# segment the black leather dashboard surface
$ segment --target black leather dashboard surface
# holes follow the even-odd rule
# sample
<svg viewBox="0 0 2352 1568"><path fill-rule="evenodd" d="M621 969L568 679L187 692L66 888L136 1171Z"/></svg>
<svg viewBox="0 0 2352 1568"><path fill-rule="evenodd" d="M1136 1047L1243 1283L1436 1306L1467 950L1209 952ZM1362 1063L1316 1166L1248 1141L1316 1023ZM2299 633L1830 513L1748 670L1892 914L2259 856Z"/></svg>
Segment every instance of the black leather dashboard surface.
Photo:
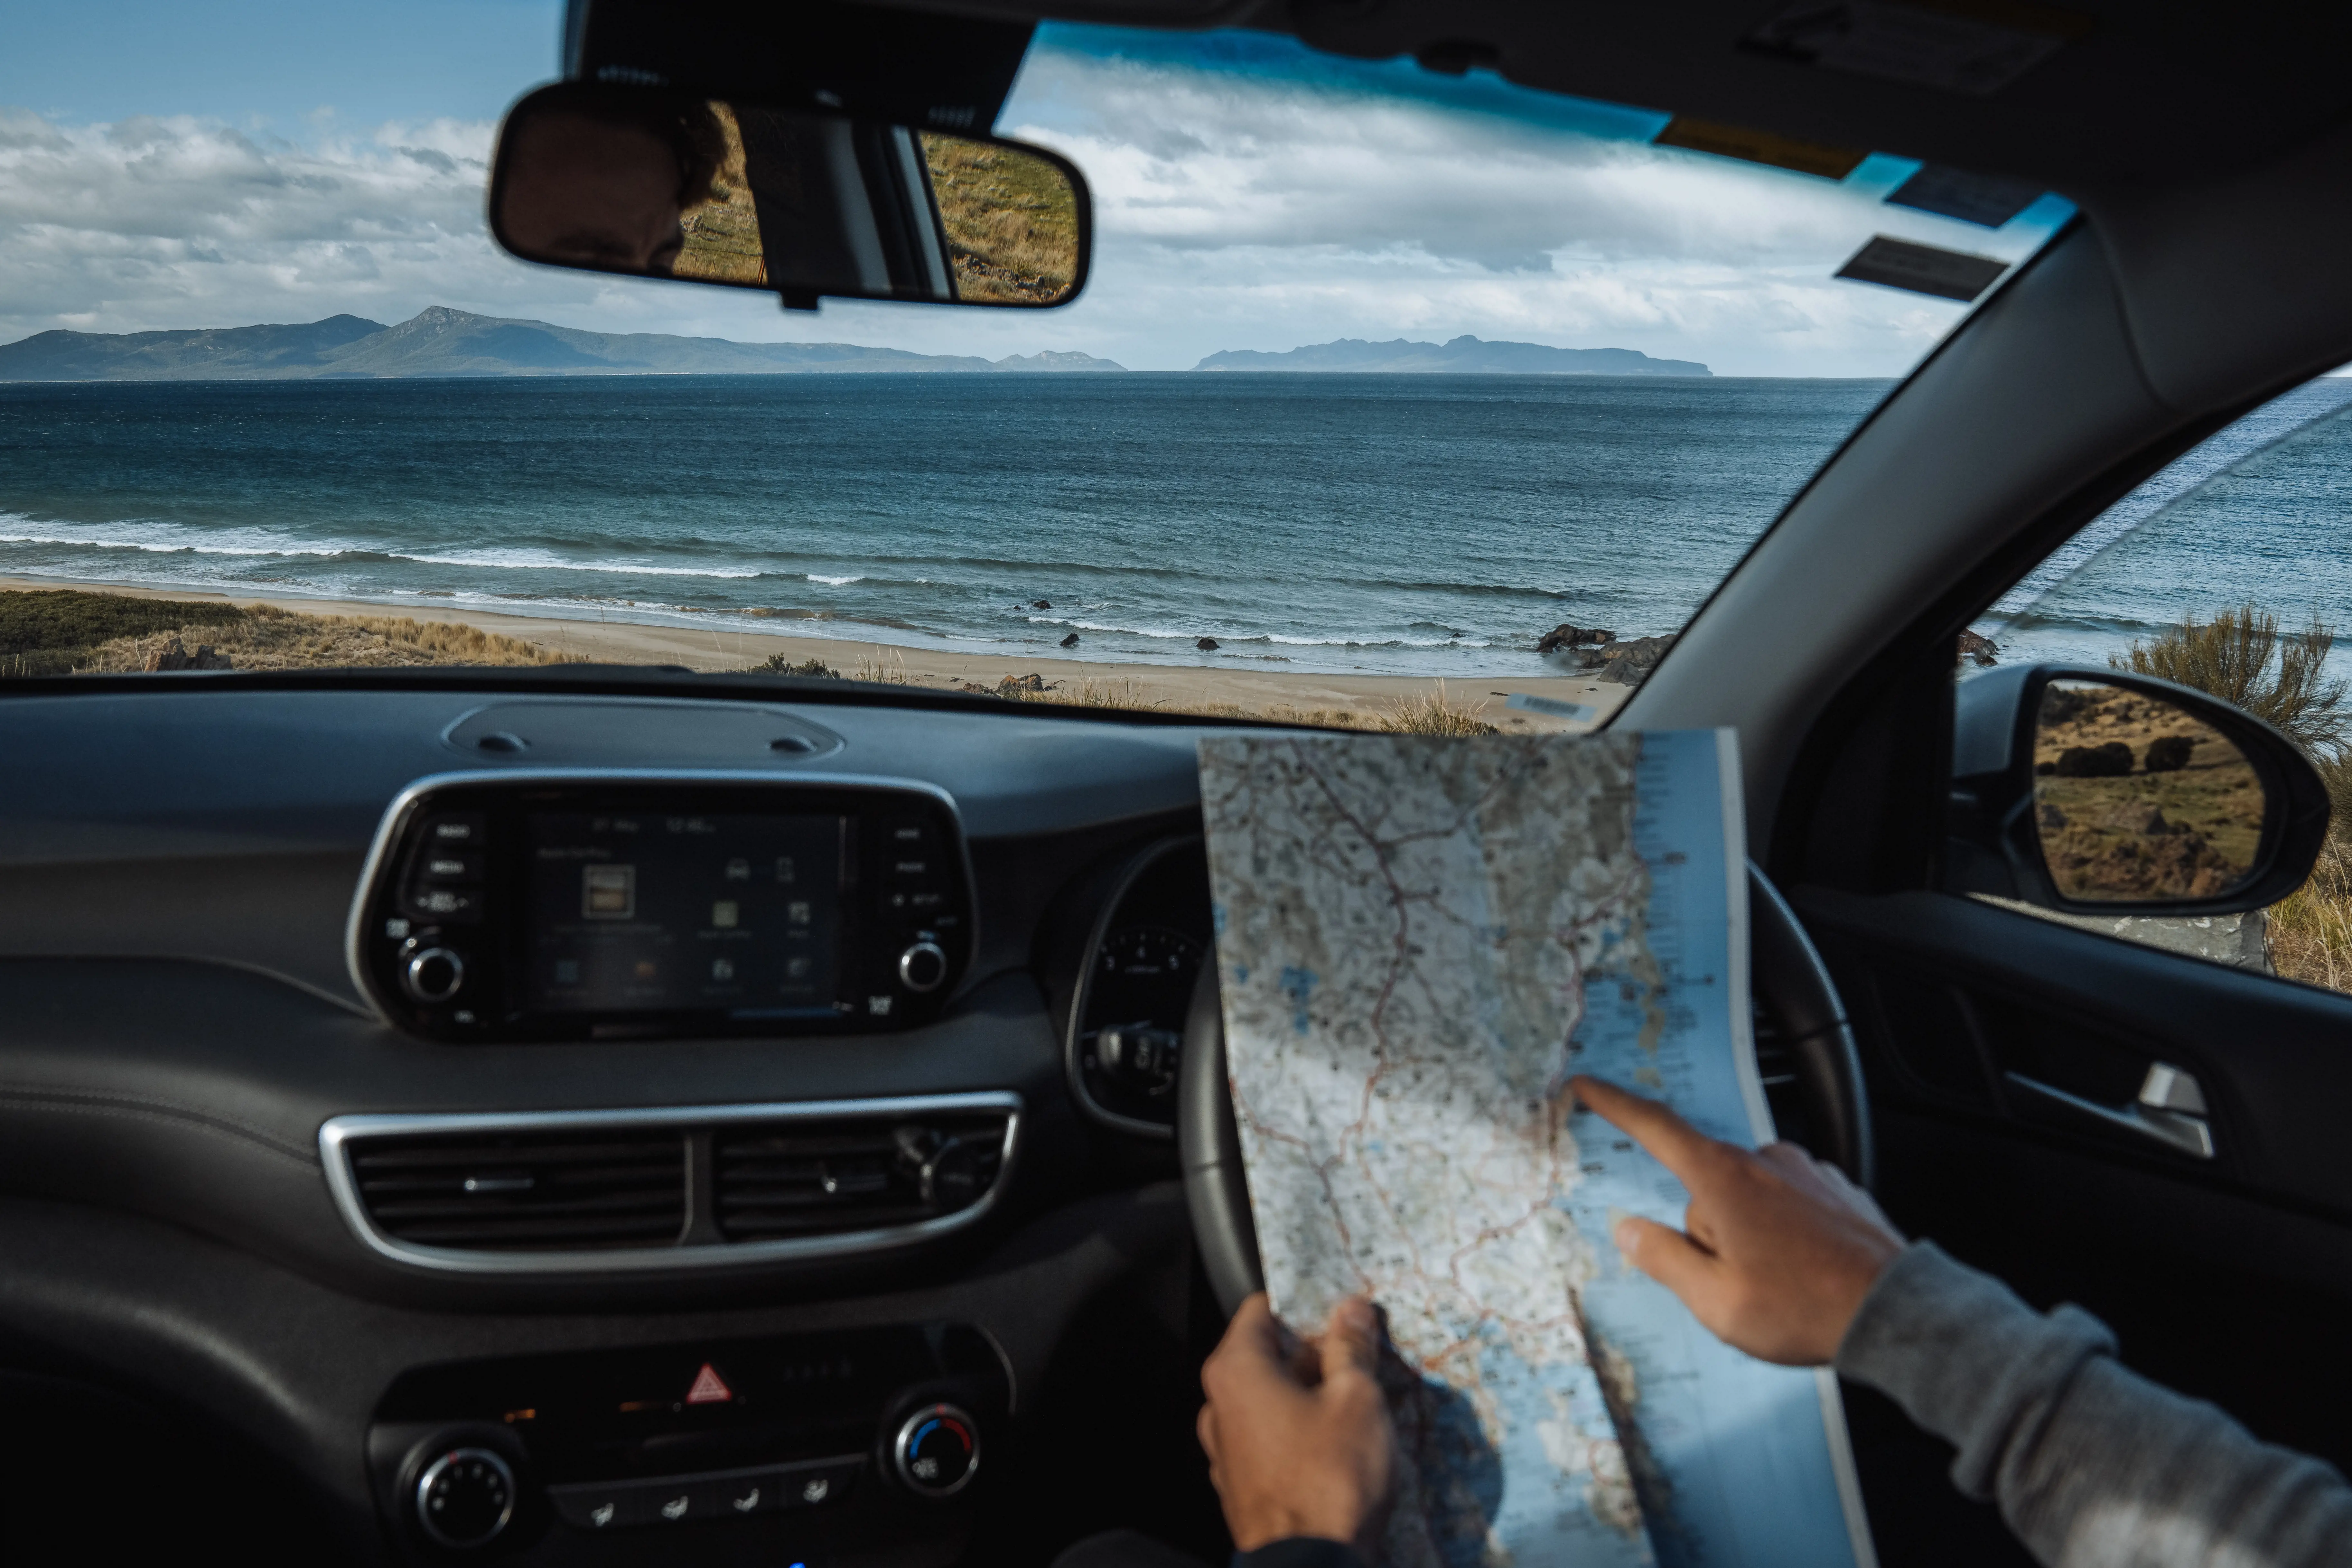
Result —
<svg viewBox="0 0 2352 1568"><path fill-rule="evenodd" d="M136 1212L193 1228L350 1291L448 1305L564 1301L563 1282L446 1281L378 1258L351 1235L325 1189L317 1137L336 1114L425 1110L543 1110L832 1100L984 1089L1014 1089L1027 1105L1024 1142L1003 1200L972 1235L866 1263L772 1265L764 1276L596 1285L602 1304L641 1291L841 1293L941 1275L1052 1207L1139 1174L1070 1110L1039 934L1103 862L1185 823L1198 807L1192 728L859 705L729 702L715 742L671 762L638 744L649 712L667 734L691 734L697 702L637 696L534 696L534 711L565 710L565 765L597 766L592 736L609 732L614 767L726 767L781 777L890 777L931 783L955 797L971 844L982 941L970 973L936 1024L880 1037L600 1042L562 1046L436 1046L397 1034L365 1010L343 968L342 929L367 844L391 798L419 776L548 762L467 745L467 720L502 700L486 690L217 690L192 681L182 689L15 693L0 706L0 1194ZM812 752L754 747L766 711L778 733L839 737Z"/></svg>

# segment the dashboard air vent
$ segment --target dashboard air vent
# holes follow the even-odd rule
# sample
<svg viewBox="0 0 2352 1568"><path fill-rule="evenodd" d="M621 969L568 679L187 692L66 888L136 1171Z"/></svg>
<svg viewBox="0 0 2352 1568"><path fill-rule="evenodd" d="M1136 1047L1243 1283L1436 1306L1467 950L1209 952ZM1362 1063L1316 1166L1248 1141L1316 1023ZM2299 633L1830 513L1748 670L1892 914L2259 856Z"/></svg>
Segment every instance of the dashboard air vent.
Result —
<svg viewBox="0 0 2352 1568"><path fill-rule="evenodd" d="M1011 1119L1005 1110L982 1110L898 1118L801 1119L738 1124L718 1130L713 1144L714 1217L720 1234L730 1242L767 1241L918 1224L967 1209L985 1196L1002 1169Z"/></svg>
<svg viewBox="0 0 2352 1568"><path fill-rule="evenodd" d="M596 1130L568 1133L493 1133L381 1137L354 1140L349 1150L359 1200L378 1228L390 1237L421 1246L506 1251L598 1249L675 1245L688 1222L687 1141L679 1132Z"/></svg>

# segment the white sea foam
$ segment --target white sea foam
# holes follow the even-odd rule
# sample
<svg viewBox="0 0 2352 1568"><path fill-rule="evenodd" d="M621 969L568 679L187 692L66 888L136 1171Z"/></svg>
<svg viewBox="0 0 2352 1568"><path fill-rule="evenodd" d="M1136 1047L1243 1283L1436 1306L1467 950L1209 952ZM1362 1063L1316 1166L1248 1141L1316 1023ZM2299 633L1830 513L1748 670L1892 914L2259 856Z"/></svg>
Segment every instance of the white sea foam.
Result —
<svg viewBox="0 0 2352 1568"><path fill-rule="evenodd" d="M184 524L128 522L110 525L85 525L73 531L14 531L0 533L0 544L131 551L148 554L215 556L234 559L329 560L358 556L415 564L511 571L579 571L612 574L742 580L766 575L757 568L677 567L635 561L604 559L575 560L545 550L490 549L430 553L405 551L379 542L335 540L292 542L280 536L251 530L203 530L201 544L184 537L199 531ZM17 515L0 514L0 526L41 528L41 524ZM829 582L851 582L858 578L824 579Z"/></svg>
<svg viewBox="0 0 2352 1568"><path fill-rule="evenodd" d="M834 585L845 585L866 580L862 574L855 575L833 575L813 573L805 574L808 581Z"/></svg>

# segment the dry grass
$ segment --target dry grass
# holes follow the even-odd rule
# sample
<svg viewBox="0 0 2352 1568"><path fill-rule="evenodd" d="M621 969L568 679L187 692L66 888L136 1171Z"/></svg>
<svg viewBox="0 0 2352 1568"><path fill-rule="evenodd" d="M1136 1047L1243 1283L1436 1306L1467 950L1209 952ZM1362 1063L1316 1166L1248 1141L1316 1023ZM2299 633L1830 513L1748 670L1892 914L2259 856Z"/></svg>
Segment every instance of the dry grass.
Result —
<svg viewBox="0 0 2352 1568"><path fill-rule="evenodd" d="M2331 829L2312 874L2302 887L2266 910L2266 940L2273 970L2281 977L2352 994L2352 711L2347 711L2347 683L2326 678L2322 665L2334 642L2331 627L2315 618L2304 631L2281 635L2277 616L2251 603L2201 624L2192 617L2147 644L2135 642L2126 658L2111 659L2115 667L2179 682L2221 699L2269 721L2304 747L2328 788L2332 805Z"/></svg>
<svg viewBox="0 0 2352 1568"><path fill-rule="evenodd" d="M836 679L843 678L840 671L818 658L793 661L788 655L777 654L761 662L745 668L742 673L776 675L806 679Z"/></svg>
<svg viewBox="0 0 2352 1568"><path fill-rule="evenodd" d="M2341 992L2352 992L2352 851L2340 837L2331 837L2323 849L2313 874L2304 886L2268 910L2267 939L2273 968L2280 976Z"/></svg>
<svg viewBox="0 0 2352 1568"><path fill-rule="evenodd" d="M1458 736L1494 735L1501 732L1498 727L1482 717L1488 704L1484 700L1465 705L1451 700L1442 680L1434 693L1391 701L1368 727L1385 732Z"/></svg>
<svg viewBox="0 0 2352 1568"><path fill-rule="evenodd" d="M947 236L960 298L967 301L1050 305L1066 298L1075 281L1079 250L1076 192L1059 168L1032 154L955 136L925 132L920 136L942 225Z"/></svg>
<svg viewBox="0 0 2352 1568"><path fill-rule="evenodd" d="M1022 700L1046 702L1082 707L1138 710L1164 710L1165 702L1148 697L1144 686L1132 677L1111 679L1084 679L1075 683L1062 682L1045 690L1005 689L1003 694Z"/></svg>
<svg viewBox="0 0 2352 1568"><path fill-rule="evenodd" d="M686 242L672 268L672 276L697 280L753 285L768 284L754 200L746 172L746 158L740 127L731 106L712 100L708 105L726 151L710 183L709 199L681 216Z"/></svg>
<svg viewBox="0 0 2352 1568"><path fill-rule="evenodd" d="M871 654L865 655L848 674L850 679L864 682L899 685L919 685L919 679L910 672L903 654L892 649L886 658Z"/></svg>
<svg viewBox="0 0 2352 1568"><path fill-rule="evenodd" d="M94 647L76 673L115 673L142 670L176 643L189 652L207 645L238 669L409 667L436 665L539 666L583 661L580 656L547 649L524 640L457 624L420 622L409 617L317 616L256 604L244 609L240 619L110 639Z"/></svg>

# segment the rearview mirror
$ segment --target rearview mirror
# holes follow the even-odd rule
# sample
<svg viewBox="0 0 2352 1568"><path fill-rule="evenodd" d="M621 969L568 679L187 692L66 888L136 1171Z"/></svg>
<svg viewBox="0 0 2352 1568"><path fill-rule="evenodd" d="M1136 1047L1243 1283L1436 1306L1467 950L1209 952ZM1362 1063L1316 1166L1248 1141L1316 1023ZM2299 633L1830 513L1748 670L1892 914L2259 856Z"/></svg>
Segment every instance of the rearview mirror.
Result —
<svg viewBox="0 0 2352 1568"><path fill-rule="evenodd" d="M2261 721L2192 688L2111 670L2044 665L2001 669L1967 679L1956 690L1953 785L1946 858L1947 890L1983 893L2072 913L2217 914L2263 908L2291 892L2307 879L2327 832L2330 799L2316 771L2292 741Z"/></svg>
<svg viewBox="0 0 2352 1568"><path fill-rule="evenodd" d="M490 184L490 229L503 247L527 260L575 268L766 289L782 295L787 308L813 308L819 296L1043 308L1068 302L1083 288L1090 253L1090 206L1082 177L1066 160L1031 146L877 121L771 109L656 89L564 83L533 91L509 111L499 136Z"/></svg>

